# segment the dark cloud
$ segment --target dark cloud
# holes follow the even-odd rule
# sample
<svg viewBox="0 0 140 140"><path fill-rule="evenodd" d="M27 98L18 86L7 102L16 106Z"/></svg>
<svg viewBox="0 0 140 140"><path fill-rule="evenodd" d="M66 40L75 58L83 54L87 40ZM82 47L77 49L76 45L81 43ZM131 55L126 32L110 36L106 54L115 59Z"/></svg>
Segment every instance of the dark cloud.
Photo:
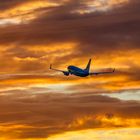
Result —
<svg viewBox="0 0 140 140"><path fill-rule="evenodd" d="M43 8L43 14L39 17L33 21L26 25L22 25L10 26L3 29L1 27L0 43L20 43L20 45L25 44L45 44L59 42L64 42L75 41L80 42L79 49L87 54L92 52L96 52L107 51L112 50L112 46L115 49L119 49L121 48L128 49L128 47L132 48L139 48L139 24L140 20L139 15L139 2L135 1L130 1L129 3L118 8L115 8L106 12L92 12L94 13L80 15L76 13L71 13L75 10L84 8L84 3L81 4L80 1L70 1L60 6L52 8L51 10L45 12L45 8ZM124 46L129 42L130 46ZM81 6L82 4L82 8L78 8ZM123 46L119 44L125 44Z"/></svg>
<svg viewBox="0 0 140 140"><path fill-rule="evenodd" d="M20 92L13 95L3 96L2 94L0 97L0 105L1 109L0 118L0 122L4 124L7 123L11 124L15 124L25 125L25 128L19 128L21 131L20 137L32 138L33 137L46 137L52 134L58 133L70 130L76 130L89 128L93 128L104 127L104 122L102 120L104 117L109 120L115 118L113 117L118 117L122 119L122 120L135 118L136 119L140 117L140 113L139 109L140 105L139 102L129 101L122 101L117 99L99 95L87 94L89 93L83 94L68 94L70 95L62 94L42 94L38 95L30 94L19 94ZM90 119L88 119L81 125L78 124L77 119L81 119L85 118L90 116ZM120 127L116 124L113 124L110 120L106 127ZM125 123L121 121L121 125L125 127ZM13 134L18 129L13 129ZM32 126L30 128L26 126Z"/></svg>

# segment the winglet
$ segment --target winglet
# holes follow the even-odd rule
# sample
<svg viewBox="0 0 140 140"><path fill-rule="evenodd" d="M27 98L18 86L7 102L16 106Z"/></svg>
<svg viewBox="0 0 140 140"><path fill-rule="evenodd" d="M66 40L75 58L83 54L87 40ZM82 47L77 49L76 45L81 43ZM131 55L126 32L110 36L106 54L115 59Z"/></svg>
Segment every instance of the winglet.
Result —
<svg viewBox="0 0 140 140"><path fill-rule="evenodd" d="M52 64L50 64L50 69L52 69Z"/></svg>
<svg viewBox="0 0 140 140"><path fill-rule="evenodd" d="M115 67L112 72L114 73L115 71Z"/></svg>

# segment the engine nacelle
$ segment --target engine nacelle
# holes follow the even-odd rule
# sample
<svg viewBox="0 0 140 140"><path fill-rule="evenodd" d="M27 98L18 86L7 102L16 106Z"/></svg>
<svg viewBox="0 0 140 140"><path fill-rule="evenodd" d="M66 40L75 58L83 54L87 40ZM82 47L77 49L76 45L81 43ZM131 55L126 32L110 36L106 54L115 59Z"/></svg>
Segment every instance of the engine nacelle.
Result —
<svg viewBox="0 0 140 140"><path fill-rule="evenodd" d="M64 72L62 73L66 76L69 76L69 72Z"/></svg>

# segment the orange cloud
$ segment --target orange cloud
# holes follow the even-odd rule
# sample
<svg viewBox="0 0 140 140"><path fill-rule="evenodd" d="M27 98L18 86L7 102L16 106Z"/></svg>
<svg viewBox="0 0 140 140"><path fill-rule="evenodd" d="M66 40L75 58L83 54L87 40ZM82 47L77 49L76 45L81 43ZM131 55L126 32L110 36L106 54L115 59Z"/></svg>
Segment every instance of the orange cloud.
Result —
<svg viewBox="0 0 140 140"><path fill-rule="evenodd" d="M0 23L4 25L9 23L14 24L14 23L16 24L25 23L36 18L38 15L39 14L35 11L41 8L50 7L60 6L59 5L59 4L54 2L48 1L44 1L38 0L34 1L30 0L25 2L20 2L16 4L15 2L15 6L7 9L0 13L0 17L2 18L0 21ZM10 6L10 1L9 3L9 8Z"/></svg>
<svg viewBox="0 0 140 140"><path fill-rule="evenodd" d="M5 94L0 94L0 104L1 108L0 117L1 123L0 132L2 133L1 137L6 137L13 139L24 139L51 138L52 135L61 134L71 131L77 131L91 129L95 131L100 128L104 130L113 130L123 128L128 128L132 129L137 127L138 129L140 124L139 115L140 117L139 106L140 106L139 102L133 101L127 101L119 100L115 98L111 98L106 96L97 95L89 93L81 94L73 94L47 93L45 94L41 92L46 89L40 88L37 93L37 88L31 88L27 90L25 89L16 89L5 91Z"/></svg>
<svg viewBox="0 0 140 140"><path fill-rule="evenodd" d="M113 139L115 138L117 140L124 140L124 139L126 140L139 139L139 133L138 133L140 129L138 128L123 128L123 129L104 130L105 129L101 130L94 130L90 129L88 130L76 131L68 132L61 134L53 136L52 136L46 140L61 140L59 139L63 140L67 139L68 140L75 139L86 140L84 139L89 140L94 140L92 139L100 140L109 139Z"/></svg>
<svg viewBox="0 0 140 140"><path fill-rule="evenodd" d="M68 0L49 0L45 1L41 0L33 0L21 2L20 0L4 0L0 6L0 59L0 109L1 107L0 118L1 125L0 127L1 139L71 139L72 134L77 138L81 137L85 140L96 139L114 139L113 134L119 139L138 139L139 135L136 135L139 130L140 121L139 102L140 78L139 73L140 69L139 56L140 35L139 28L139 2L136 0L131 1L125 0L118 0L96 1L86 0L82 1ZM100 71L116 67L115 73L108 75L90 76L86 78L87 79L73 76L66 77L61 73L56 72L49 70L50 63L57 69L67 70L68 65L75 65L84 69L89 58L92 58L91 72ZM129 93L134 94L137 92L137 100L132 99L127 97ZM125 136L119 136L119 132L125 133ZM124 98L119 98L120 93ZM94 136L90 133L94 130ZM85 136L80 135L85 132ZM100 137L101 133L105 134Z"/></svg>
<svg viewBox="0 0 140 140"><path fill-rule="evenodd" d="M140 120L138 119L126 118L126 119L119 117L115 117L111 114L106 114L106 116L99 116L101 115L96 116L92 115L93 116L88 115L90 116L84 116L80 118L75 119L73 123L72 123L67 127L72 128L80 128L91 127L95 127L95 126L100 128L104 128L104 127L106 128L115 127L113 128L118 127L128 127L126 128L131 127L129 128L134 127L139 127L140 123Z"/></svg>

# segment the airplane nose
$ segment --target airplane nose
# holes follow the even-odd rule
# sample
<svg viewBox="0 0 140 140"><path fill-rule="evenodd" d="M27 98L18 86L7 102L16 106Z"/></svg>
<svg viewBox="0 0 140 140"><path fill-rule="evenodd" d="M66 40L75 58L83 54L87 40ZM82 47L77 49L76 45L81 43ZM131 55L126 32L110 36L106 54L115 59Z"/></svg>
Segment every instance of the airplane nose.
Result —
<svg viewBox="0 0 140 140"><path fill-rule="evenodd" d="M67 69L70 70L71 68L71 66L68 66Z"/></svg>
<svg viewBox="0 0 140 140"><path fill-rule="evenodd" d="M68 66L67 68L70 74L72 74L71 66Z"/></svg>
<svg viewBox="0 0 140 140"><path fill-rule="evenodd" d="M70 67L68 66L67 68L70 73Z"/></svg>

